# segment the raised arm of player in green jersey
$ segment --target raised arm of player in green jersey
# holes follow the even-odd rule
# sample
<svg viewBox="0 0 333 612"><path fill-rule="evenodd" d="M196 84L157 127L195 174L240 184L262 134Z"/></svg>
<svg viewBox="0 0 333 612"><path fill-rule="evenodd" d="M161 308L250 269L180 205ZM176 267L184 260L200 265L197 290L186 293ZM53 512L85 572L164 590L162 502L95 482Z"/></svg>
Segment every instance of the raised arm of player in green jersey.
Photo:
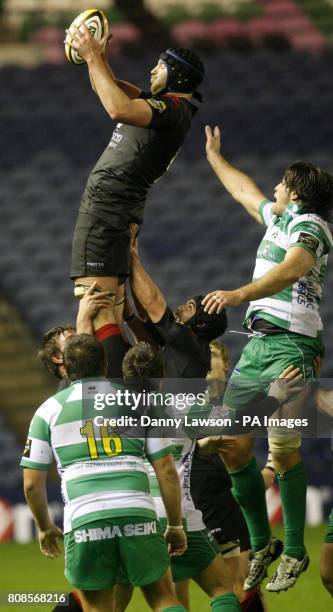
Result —
<svg viewBox="0 0 333 612"><path fill-rule="evenodd" d="M217 176L225 188L235 200L239 202L256 221L262 224L263 222L259 213L259 204L267 198L252 179L247 175L234 167L220 153L221 139L220 131L218 127L211 128L210 126L206 126L205 130L206 134L206 151L208 161Z"/></svg>
<svg viewBox="0 0 333 612"><path fill-rule="evenodd" d="M58 540L63 538L63 532L53 522L49 514L46 488L47 470L43 470L24 468L24 491L27 503L35 519L39 532L39 542L41 551L46 557L55 558L61 554L61 550L59 546Z"/></svg>

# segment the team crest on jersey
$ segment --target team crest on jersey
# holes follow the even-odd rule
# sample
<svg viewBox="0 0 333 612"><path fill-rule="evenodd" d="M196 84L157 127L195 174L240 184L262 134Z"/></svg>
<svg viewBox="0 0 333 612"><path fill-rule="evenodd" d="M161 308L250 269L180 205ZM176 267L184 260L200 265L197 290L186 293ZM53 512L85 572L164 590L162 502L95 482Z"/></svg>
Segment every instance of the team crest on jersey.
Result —
<svg viewBox="0 0 333 612"><path fill-rule="evenodd" d="M24 448L23 455L25 457L30 457L31 448L31 444L32 440L29 438L28 437Z"/></svg>
<svg viewBox="0 0 333 612"><path fill-rule="evenodd" d="M161 100L151 99L146 99L147 103L153 108L157 110L159 113L163 113L166 109L166 104L165 102Z"/></svg>
<svg viewBox="0 0 333 612"><path fill-rule="evenodd" d="M309 234L302 232L301 232L298 237L297 242L309 247L315 252L316 252L319 246L319 240L315 237Z"/></svg>

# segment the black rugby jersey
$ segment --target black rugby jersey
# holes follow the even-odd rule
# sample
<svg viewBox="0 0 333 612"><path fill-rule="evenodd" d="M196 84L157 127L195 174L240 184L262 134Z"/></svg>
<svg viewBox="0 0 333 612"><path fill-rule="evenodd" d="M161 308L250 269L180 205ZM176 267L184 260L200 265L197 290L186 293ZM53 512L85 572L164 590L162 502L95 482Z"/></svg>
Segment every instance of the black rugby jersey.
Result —
<svg viewBox="0 0 333 612"><path fill-rule="evenodd" d="M146 99L154 112L149 127L139 127L118 123L113 132L110 142L94 167L88 179L81 203L80 211L90 213L103 220L117 229L125 229L131 222L142 223L144 206L148 190L156 180L160 178L168 168L182 145L197 109L193 104L183 98L168 94L155 96L147 93L141 93L140 97Z"/></svg>
<svg viewBox="0 0 333 612"><path fill-rule="evenodd" d="M168 306L161 319L156 323L150 322L147 326L148 329L155 329L155 333L151 334L161 347L165 378L176 379L199 379L196 383L205 389L206 385L206 378L210 365L210 351L209 342L195 335L188 327L177 322L174 314ZM195 384L193 380L191 384Z"/></svg>

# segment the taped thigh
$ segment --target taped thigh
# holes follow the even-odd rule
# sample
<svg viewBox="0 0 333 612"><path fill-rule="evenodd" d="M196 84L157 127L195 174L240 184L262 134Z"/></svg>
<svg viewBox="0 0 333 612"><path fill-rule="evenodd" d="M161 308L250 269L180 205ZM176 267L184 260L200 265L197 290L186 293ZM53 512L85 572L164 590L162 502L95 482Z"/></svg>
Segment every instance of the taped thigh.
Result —
<svg viewBox="0 0 333 612"><path fill-rule="evenodd" d="M301 435L297 433L293 432L284 431L281 429L277 432L275 427L274 429L268 430L268 440L269 448L272 453L279 454L287 454L300 448L301 444Z"/></svg>

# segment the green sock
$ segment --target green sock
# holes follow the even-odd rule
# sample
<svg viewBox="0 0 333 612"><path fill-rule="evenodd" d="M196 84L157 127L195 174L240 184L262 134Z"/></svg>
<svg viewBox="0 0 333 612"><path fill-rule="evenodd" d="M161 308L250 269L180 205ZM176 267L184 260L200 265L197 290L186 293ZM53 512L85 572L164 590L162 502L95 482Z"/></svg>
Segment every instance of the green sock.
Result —
<svg viewBox="0 0 333 612"><path fill-rule="evenodd" d="M232 482L233 487L232 491L242 510L246 521L250 536L251 548L255 552L265 547L270 539L271 533L267 511L264 481L254 456L250 462L241 468L229 472Z"/></svg>
<svg viewBox="0 0 333 612"><path fill-rule="evenodd" d="M212 612L239 612L241 609L238 599L234 593L227 593L216 597L211 600L211 608Z"/></svg>
<svg viewBox="0 0 333 612"><path fill-rule="evenodd" d="M187 612L187 609L180 605L178 606L173 606L165 608L163 608L162 612Z"/></svg>
<svg viewBox="0 0 333 612"><path fill-rule="evenodd" d="M284 554L301 560L305 556L304 535L306 504L306 476L303 462L302 461L286 472L279 472L277 475L280 491L283 511L285 539L284 548Z"/></svg>

